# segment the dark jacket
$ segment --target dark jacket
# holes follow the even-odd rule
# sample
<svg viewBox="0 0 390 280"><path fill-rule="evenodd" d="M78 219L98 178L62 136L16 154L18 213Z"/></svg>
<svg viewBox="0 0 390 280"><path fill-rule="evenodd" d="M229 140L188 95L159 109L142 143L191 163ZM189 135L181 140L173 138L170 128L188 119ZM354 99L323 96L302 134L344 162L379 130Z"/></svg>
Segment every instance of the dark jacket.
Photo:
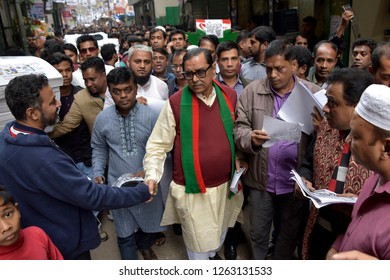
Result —
<svg viewBox="0 0 390 280"><path fill-rule="evenodd" d="M15 138L10 135L10 128L16 122L12 122L7 124L0 134L0 184L6 187L14 196L20 207L23 227L34 226L41 227L49 236L58 248L65 259L73 259L82 253L100 246L100 240L96 219L91 210L113 209L129 207L145 201L151 197L146 186L141 186L134 188L120 188L97 184L90 180L78 170L72 159L68 156L42 131L16 123L19 129L33 133L26 135L20 133Z"/></svg>

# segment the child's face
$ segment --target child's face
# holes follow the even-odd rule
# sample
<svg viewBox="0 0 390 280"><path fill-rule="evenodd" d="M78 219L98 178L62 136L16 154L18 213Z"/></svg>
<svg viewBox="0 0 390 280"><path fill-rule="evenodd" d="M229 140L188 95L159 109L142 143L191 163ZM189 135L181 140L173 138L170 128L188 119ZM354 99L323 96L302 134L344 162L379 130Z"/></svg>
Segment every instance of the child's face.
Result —
<svg viewBox="0 0 390 280"><path fill-rule="evenodd" d="M0 198L0 246L9 246L16 242L19 238L20 226L20 220L21 216L17 206L10 202L4 204L3 198Z"/></svg>

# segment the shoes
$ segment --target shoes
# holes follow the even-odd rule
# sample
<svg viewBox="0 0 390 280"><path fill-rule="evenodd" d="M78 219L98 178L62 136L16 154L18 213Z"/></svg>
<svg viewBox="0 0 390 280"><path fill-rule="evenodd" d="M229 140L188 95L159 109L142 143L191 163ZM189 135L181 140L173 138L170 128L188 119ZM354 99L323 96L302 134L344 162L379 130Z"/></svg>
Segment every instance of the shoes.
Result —
<svg viewBox="0 0 390 280"><path fill-rule="evenodd" d="M166 241L166 237L164 233L163 232L160 232L156 233L156 240L155 238L154 243L156 246L160 246L164 245Z"/></svg>
<svg viewBox="0 0 390 280"><path fill-rule="evenodd" d="M209 260L222 260L222 258L216 253L214 257L209 257Z"/></svg>
<svg viewBox="0 0 390 280"><path fill-rule="evenodd" d="M237 257L237 245L229 244L230 245L225 245L224 250L224 255L226 260L235 260Z"/></svg>
<svg viewBox="0 0 390 280"><path fill-rule="evenodd" d="M181 234L182 236L182 231L181 224L173 224L172 227L175 234L176 235L180 236Z"/></svg>
<svg viewBox="0 0 390 280"><path fill-rule="evenodd" d="M145 261L146 260L158 260L158 259L154 252L151 248L149 248L145 250L140 250L141 253Z"/></svg>
<svg viewBox="0 0 390 280"><path fill-rule="evenodd" d="M108 233L104 231L100 229L99 228L99 233L101 240L101 242L107 241L109 238L108 234L106 234Z"/></svg>
<svg viewBox="0 0 390 280"><path fill-rule="evenodd" d="M113 221L114 220L112 215L111 212L108 212L107 216L108 220Z"/></svg>
<svg viewBox="0 0 390 280"><path fill-rule="evenodd" d="M275 244L273 242L269 242L268 247L267 255L267 259L272 257L275 249Z"/></svg>

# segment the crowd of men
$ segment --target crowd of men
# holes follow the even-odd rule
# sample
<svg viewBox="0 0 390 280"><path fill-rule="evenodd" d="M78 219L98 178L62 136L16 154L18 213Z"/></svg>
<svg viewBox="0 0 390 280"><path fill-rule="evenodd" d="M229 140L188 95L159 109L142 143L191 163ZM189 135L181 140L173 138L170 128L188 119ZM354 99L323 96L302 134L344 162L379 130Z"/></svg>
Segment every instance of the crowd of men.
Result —
<svg viewBox="0 0 390 280"><path fill-rule="evenodd" d="M5 88L6 102L15 119L0 132L0 259L91 259L90 252L109 236L100 229L99 218L108 211L115 224L116 238L121 257L124 261L138 259L138 250L145 260L159 259L151 246L163 246L166 239L164 231L172 224L175 234L182 235L189 260L220 260L218 253L224 245L224 259L237 259L237 245L244 240L250 246L252 259L390 259L389 217L390 111L390 42L378 43L371 39L357 39L351 44L352 62L349 68L342 64L343 33L354 15L346 11L338 28L327 40L318 40L313 30L315 18L305 18L303 31L291 42L277 38L272 27L262 26L239 33L236 41L219 40L215 35L203 35L196 45L189 45L187 35L183 30L159 26L143 31L111 30L121 43L118 51L113 43L99 46L94 36L86 34L77 38L77 46L66 44L59 38L48 38L44 44L31 42L33 53L50 63L64 77L58 101L45 76L33 74L16 77ZM278 119L278 113L291 96L297 99L305 98L297 88L303 87L313 94L325 88L327 101L323 109L306 108L315 130L309 134L302 131L299 143L286 140L267 145L272 138L263 127L268 118ZM340 196L357 197L357 204L334 204L318 209L304 196L291 178L291 169L297 170L310 190L329 190ZM144 181L120 187L114 185L119 176L128 173ZM249 233L245 235L240 225L242 211L249 211ZM230 186L233 175L244 168L237 191L231 191Z"/></svg>

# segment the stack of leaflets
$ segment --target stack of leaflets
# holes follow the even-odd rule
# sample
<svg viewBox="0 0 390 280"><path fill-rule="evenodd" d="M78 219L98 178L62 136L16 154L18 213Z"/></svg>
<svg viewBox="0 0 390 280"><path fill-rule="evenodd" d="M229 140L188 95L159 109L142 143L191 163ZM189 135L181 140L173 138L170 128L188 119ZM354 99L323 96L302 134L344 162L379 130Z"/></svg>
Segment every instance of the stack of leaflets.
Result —
<svg viewBox="0 0 390 280"><path fill-rule="evenodd" d="M118 187L133 187L137 186L140 182L144 183L144 179L141 177L136 177L131 173L124 173L114 182L113 186Z"/></svg>
<svg viewBox="0 0 390 280"><path fill-rule="evenodd" d="M320 208L331 204L344 203L353 204L357 201L357 197L340 197L335 193L331 191L324 189L317 190L311 191L304 182L300 175L294 170L292 170L291 173L293 175L292 179L297 183L301 190L303 195L308 198L312 201L316 208Z"/></svg>

